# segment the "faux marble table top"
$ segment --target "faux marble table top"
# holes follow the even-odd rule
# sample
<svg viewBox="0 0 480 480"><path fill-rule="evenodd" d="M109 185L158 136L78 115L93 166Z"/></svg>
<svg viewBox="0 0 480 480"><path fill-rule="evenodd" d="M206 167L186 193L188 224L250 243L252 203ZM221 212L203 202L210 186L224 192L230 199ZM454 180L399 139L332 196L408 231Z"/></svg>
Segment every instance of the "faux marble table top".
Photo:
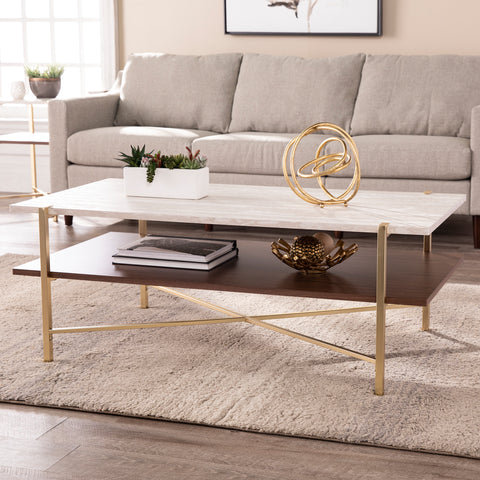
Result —
<svg viewBox="0 0 480 480"><path fill-rule="evenodd" d="M383 222L389 223L388 232L394 234L429 235L467 200L465 194L450 194L365 191L360 190L348 205L328 205L324 207L310 204L297 197L289 187L215 184L210 184L208 197L198 200L169 199L125 196L122 179L108 179L14 204L10 207L12 211L36 212L39 208L48 207L52 215L73 215L188 223L299 229L374 233ZM319 196L321 192L319 188L314 195Z"/></svg>
<svg viewBox="0 0 480 480"><path fill-rule="evenodd" d="M28 144L49 145L49 132L16 132L14 133L4 134L0 135L0 144Z"/></svg>
<svg viewBox="0 0 480 480"><path fill-rule="evenodd" d="M36 97L30 96L24 97L26 98L16 100L12 98L0 98L0 105L5 104L26 105L40 104L44 104L46 105L49 100L52 100L50 98L44 99L37 99Z"/></svg>

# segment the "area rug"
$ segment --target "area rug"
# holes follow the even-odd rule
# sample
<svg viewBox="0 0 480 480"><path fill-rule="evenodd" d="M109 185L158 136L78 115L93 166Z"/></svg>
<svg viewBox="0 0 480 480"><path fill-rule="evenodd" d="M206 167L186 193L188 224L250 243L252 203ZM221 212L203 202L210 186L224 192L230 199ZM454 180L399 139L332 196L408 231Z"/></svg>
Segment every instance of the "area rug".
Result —
<svg viewBox="0 0 480 480"><path fill-rule="evenodd" d="M432 303L432 331L420 332L421 310L417 308L389 311L387 318L387 350L385 396L373 395L374 366L258 327L242 323L189 327L55 335L53 363L42 363L40 279L11 275L11 268L32 258L5 254L0 259L0 314L1 342L0 401L53 406L196 423L255 431L476 457L480 457L480 286L447 283ZM156 291L151 293L149 310L139 310L138 286L56 280L52 285L54 308L54 326L208 318L216 315L201 307ZM373 355L375 322L371 312L345 316L306 318L277 321L280 325ZM346 304L342 302L197 291L198 295L207 300L246 314L332 308Z"/></svg>

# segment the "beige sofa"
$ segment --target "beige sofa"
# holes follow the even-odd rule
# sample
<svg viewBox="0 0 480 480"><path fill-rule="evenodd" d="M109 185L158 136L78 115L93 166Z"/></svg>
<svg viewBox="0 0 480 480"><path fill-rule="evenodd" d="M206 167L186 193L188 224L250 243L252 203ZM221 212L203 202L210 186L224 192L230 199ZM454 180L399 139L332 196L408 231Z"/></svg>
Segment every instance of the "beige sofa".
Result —
<svg viewBox="0 0 480 480"><path fill-rule="evenodd" d="M199 56L184 56L164 54L140 54L131 56L126 65L119 88L102 95L71 99L56 99L49 102L49 120L51 163L51 188L55 191L109 177L121 177L123 163L115 159L120 151L129 151L131 145L143 145L166 154L184 152L186 146L201 150L208 158L212 182L248 184L285 185L281 165L284 148L291 138L311 124L329 122L339 125L352 135L358 147L362 174L361 189L466 193L467 201L457 212L474 216L474 246L480 247L480 88L480 57L444 55L436 56L356 55L317 59L249 54L226 54ZM299 163L311 158L319 143L319 135L310 135L303 140L297 156ZM327 188L343 187L349 182L351 173L347 170L326 179Z"/></svg>

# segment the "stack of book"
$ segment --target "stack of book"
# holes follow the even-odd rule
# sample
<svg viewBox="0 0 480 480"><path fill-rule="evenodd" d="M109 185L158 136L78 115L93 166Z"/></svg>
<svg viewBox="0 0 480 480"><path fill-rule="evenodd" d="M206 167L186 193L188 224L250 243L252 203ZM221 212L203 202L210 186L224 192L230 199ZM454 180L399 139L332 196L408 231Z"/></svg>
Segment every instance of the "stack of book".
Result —
<svg viewBox="0 0 480 480"><path fill-rule="evenodd" d="M154 235L148 235L119 248L112 258L113 264L148 266L202 270L210 270L237 256L238 252L236 240L203 239Z"/></svg>

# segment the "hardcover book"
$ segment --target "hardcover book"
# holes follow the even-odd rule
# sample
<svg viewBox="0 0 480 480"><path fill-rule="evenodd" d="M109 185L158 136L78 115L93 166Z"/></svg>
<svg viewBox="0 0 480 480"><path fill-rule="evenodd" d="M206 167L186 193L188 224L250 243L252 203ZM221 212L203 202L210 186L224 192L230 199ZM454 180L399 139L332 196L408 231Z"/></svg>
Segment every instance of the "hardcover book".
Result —
<svg viewBox="0 0 480 480"><path fill-rule="evenodd" d="M236 248L236 240L205 239L199 238L178 237L154 235L148 235L117 249L117 255L124 257L128 257L163 260L174 260L186 262L202 262L207 263L231 251Z"/></svg>
<svg viewBox="0 0 480 480"><path fill-rule="evenodd" d="M153 266L168 268L176 268L208 271L222 264L238 255L238 249L234 248L221 256L214 259L208 262L199 261L199 262L192 261L170 260L164 259L146 258L127 256L123 256L119 254L114 254L112 257L112 263L119 265Z"/></svg>

